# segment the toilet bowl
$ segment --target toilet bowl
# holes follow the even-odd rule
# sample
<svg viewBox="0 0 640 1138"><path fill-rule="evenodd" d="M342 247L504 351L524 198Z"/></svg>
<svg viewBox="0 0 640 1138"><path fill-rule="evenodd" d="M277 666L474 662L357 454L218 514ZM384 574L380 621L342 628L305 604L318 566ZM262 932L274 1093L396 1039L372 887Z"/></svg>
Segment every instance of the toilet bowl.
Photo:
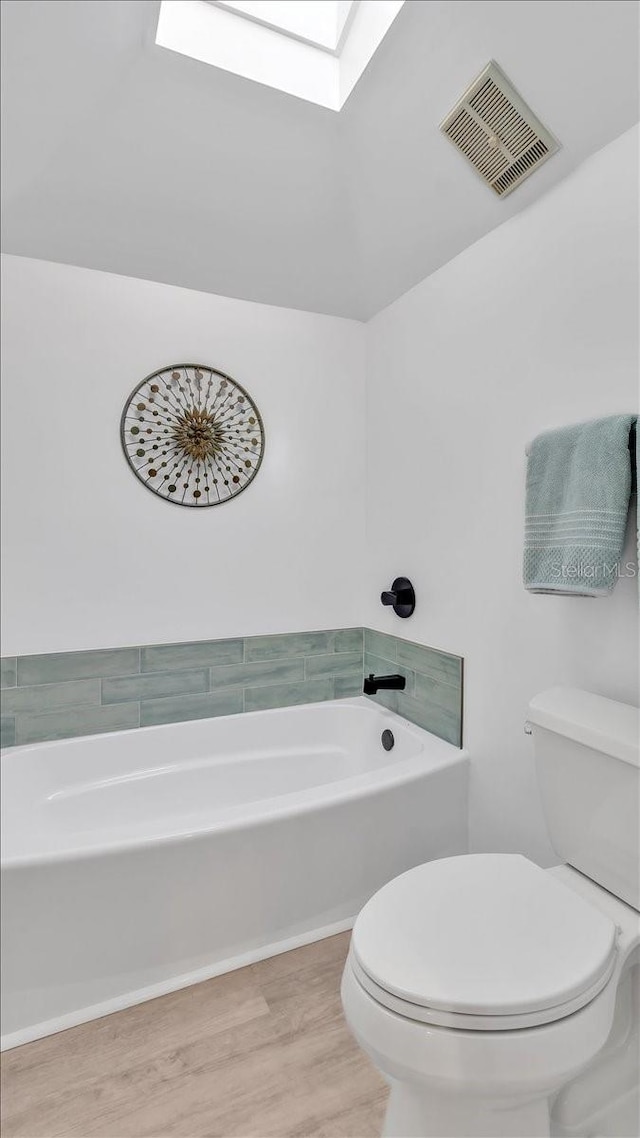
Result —
<svg viewBox="0 0 640 1138"><path fill-rule="evenodd" d="M550 1099L602 1051L612 1031L618 986L640 944L639 914L568 866L546 871L517 855L469 855L428 863L398 877L372 898L357 919L342 982L344 1014L359 1044L392 1087L383 1134L398 1138L491 1135L518 1137L550 1135Z"/></svg>
<svg viewBox="0 0 640 1138"><path fill-rule="evenodd" d="M596 696L555 689L531 703L532 723L540 731L537 761L555 764L547 785L559 801L553 819L569 837L572 863L545 870L518 854L480 854L441 859L414 868L387 884L370 899L356 920L342 982L342 1005L352 1034L391 1087L383 1134L389 1138L543 1138L547 1136L638 1135L638 1006L640 994L640 926L637 859L637 793L629 812L629 792L639 787L637 712ZM576 753L584 752L576 788ZM584 858L591 873L580 871Z"/></svg>

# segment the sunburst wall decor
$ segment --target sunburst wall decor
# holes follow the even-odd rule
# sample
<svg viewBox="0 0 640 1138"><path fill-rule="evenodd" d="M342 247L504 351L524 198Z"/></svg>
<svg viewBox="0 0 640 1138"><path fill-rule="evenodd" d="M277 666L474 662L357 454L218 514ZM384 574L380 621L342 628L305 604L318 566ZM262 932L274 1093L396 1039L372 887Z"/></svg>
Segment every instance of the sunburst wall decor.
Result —
<svg viewBox="0 0 640 1138"><path fill-rule="evenodd" d="M229 376L206 365L178 364L159 370L146 377L134 390L124 406L121 422L121 439L124 452L133 471L149 490L170 502L187 507L214 506L228 501L246 489L258 472L264 452L264 429L259 410L244 388Z"/></svg>

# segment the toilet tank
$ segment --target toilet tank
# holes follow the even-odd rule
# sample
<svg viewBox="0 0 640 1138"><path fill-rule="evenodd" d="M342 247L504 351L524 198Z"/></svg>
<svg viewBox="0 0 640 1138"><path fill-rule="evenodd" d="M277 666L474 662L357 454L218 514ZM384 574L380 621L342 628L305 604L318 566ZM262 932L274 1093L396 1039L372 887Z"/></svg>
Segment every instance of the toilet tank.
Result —
<svg viewBox="0 0 640 1138"><path fill-rule="evenodd" d="M528 717L532 732L539 785L552 845L560 858L635 908L640 909L640 837L639 832L640 790L639 716L637 708L576 689L554 688L537 695L530 703Z"/></svg>

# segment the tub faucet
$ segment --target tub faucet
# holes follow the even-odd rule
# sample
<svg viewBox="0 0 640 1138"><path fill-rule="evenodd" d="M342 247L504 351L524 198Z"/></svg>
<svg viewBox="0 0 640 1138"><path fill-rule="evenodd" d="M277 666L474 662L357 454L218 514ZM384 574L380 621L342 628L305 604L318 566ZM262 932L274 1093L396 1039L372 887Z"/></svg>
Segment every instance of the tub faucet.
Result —
<svg viewBox="0 0 640 1138"><path fill-rule="evenodd" d="M404 676L398 674L394 674L382 676L375 676L371 674L367 677L365 677L363 687L364 694L374 695L380 690L404 690L406 684L406 680Z"/></svg>

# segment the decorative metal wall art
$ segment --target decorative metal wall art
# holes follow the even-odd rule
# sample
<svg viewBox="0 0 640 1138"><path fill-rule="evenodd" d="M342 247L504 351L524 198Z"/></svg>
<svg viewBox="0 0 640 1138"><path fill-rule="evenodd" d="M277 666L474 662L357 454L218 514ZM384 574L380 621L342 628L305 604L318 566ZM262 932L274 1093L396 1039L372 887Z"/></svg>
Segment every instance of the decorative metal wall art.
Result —
<svg viewBox="0 0 640 1138"><path fill-rule="evenodd" d="M228 501L243 491L257 474L264 452L264 427L257 407L244 388L230 377L206 365L178 364L157 371L145 378L134 390L124 406L121 422L121 439L124 452L133 471L149 490L175 504L192 507L214 506Z"/></svg>

